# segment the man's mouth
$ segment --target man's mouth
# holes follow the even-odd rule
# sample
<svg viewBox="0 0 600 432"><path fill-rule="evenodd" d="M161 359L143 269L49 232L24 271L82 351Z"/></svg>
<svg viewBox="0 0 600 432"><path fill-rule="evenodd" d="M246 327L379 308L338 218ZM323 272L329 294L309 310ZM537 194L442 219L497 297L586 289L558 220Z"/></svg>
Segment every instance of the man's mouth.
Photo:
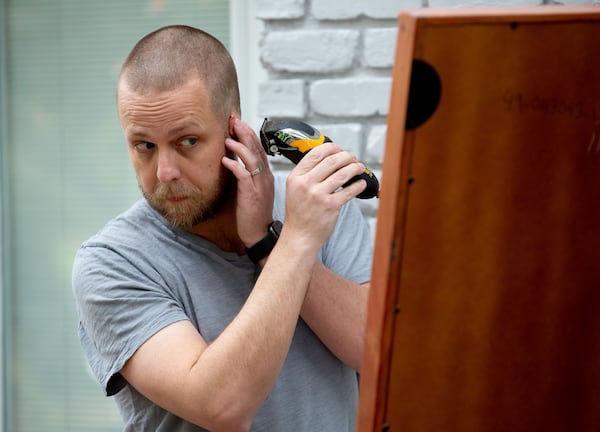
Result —
<svg viewBox="0 0 600 432"><path fill-rule="evenodd" d="M168 201L172 203L178 203L184 201L188 199L188 197L184 196L176 196L172 197L168 197L167 200Z"/></svg>

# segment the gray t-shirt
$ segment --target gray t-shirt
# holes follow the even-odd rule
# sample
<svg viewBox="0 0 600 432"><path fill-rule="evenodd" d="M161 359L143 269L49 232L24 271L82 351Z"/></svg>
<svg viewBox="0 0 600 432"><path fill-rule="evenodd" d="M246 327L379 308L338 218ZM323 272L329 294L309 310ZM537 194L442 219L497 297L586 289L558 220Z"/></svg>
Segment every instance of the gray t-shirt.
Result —
<svg viewBox="0 0 600 432"><path fill-rule="evenodd" d="M73 270L73 287L79 319L80 340L93 372L109 396L114 396L125 423L124 431L204 431L155 405L127 383L119 372L130 357L152 335L172 323L183 320L191 320L208 344L214 340L239 312L255 283L259 270L247 257L223 251L202 238L172 227L142 199L124 213L108 223L100 232L83 244L76 254ZM356 373L337 359L300 318L289 352L279 377L253 422L252 431L353 431L358 393ZM343 208L335 231L320 252L319 259L330 269L352 281L363 283L370 280L372 250L369 230L356 204L352 201ZM274 219L284 220L284 178L277 177L275 192Z"/></svg>

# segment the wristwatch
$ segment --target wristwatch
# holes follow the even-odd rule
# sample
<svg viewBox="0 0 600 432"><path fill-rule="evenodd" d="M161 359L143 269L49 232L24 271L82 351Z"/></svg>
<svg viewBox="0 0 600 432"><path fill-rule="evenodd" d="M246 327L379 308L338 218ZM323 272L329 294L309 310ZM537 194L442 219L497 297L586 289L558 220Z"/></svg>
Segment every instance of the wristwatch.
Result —
<svg viewBox="0 0 600 432"><path fill-rule="evenodd" d="M267 233L265 237L251 247L246 248L246 253L250 260L256 263L270 254L274 247L280 235L281 231L283 225L281 221L275 220L269 225Z"/></svg>

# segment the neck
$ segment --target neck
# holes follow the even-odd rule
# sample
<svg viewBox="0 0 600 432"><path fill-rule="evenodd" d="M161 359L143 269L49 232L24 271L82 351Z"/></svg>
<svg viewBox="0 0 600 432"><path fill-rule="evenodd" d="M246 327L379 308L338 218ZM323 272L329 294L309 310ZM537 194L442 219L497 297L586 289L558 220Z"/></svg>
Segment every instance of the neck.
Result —
<svg viewBox="0 0 600 432"><path fill-rule="evenodd" d="M199 236L214 244L222 250L228 252L234 252L240 255L245 254L245 247L238 235L237 230L235 206L235 200L229 200L219 212L210 219L200 223L186 230Z"/></svg>

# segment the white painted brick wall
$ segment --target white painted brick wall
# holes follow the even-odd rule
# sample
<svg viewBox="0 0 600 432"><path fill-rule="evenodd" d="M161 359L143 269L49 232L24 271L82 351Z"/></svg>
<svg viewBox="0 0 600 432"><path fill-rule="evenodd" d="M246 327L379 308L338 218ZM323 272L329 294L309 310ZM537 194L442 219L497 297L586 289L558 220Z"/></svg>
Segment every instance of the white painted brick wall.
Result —
<svg viewBox="0 0 600 432"><path fill-rule="evenodd" d="M541 3L539 0L464 0L460 2L455 1L451 0L429 0L429 7L454 7L459 6L463 7L488 6L494 6L527 5L537 5Z"/></svg>
<svg viewBox="0 0 600 432"><path fill-rule="evenodd" d="M383 162L384 149L387 126L385 125L378 125L371 128L367 137L367 144L363 158L365 163L374 166L376 165L381 166Z"/></svg>
<svg viewBox="0 0 600 432"><path fill-rule="evenodd" d="M349 1L337 0L312 0L311 5L311 12L315 18L322 20L337 20L358 18L364 16L374 18L381 18L385 19L397 16L401 9L412 8L417 8L422 6L421 0L353 0Z"/></svg>
<svg viewBox="0 0 600 432"><path fill-rule="evenodd" d="M352 65L357 54L358 42L361 33L355 30L342 30L325 29L321 30L305 30L275 31L267 33L263 40L261 50L261 60L266 69L281 72L327 73L342 72L348 70Z"/></svg>
<svg viewBox="0 0 600 432"><path fill-rule="evenodd" d="M256 17L262 19L290 19L302 17L305 13L305 0L253 0L255 5Z"/></svg>
<svg viewBox="0 0 600 432"><path fill-rule="evenodd" d="M336 142L343 143L345 149L360 157L362 153L362 138L363 126L358 123L328 124L314 123L313 125L321 131L325 135L331 139L334 137Z"/></svg>
<svg viewBox="0 0 600 432"><path fill-rule="evenodd" d="M303 118L306 113L305 91L304 90L305 85L303 79L282 79L280 80L272 80L260 83L259 95L261 95L259 103L259 110L264 113L276 112L278 116L289 117Z"/></svg>
<svg viewBox="0 0 600 432"><path fill-rule="evenodd" d="M392 68L394 59L397 35L397 27L391 27L393 28L371 29L364 30L364 48L362 54L363 62L364 66L372 68Z"/></svg>
<svg viewBox="0 0 600 432"><path fill-rule="evenodd" d="M314 114L333 117L366 117L378 115L386 115L388 111L391 85L391 78L357 77L353 78L327 79L315 81L310 87L309 102Z"/></svg>
<svg viewBox="0 0 600 432"><path fill-rule="evenodd" d="M355 153L381 178L381 166L383 158L392 69L397 35L397 16L401 10L424 7L458 7L488 5L534 5L551 4L600 3L599 0L389 0L254 0L258 17L264 21L264 32L259 49L262 63L267 71L268 80L260 85L259 115L270 117L294 117L309 122L345 148ZM374 232L376 223L377 199L357 200ZM289 170L292 164L283 159L272 159L275 170Z"/></svg>

